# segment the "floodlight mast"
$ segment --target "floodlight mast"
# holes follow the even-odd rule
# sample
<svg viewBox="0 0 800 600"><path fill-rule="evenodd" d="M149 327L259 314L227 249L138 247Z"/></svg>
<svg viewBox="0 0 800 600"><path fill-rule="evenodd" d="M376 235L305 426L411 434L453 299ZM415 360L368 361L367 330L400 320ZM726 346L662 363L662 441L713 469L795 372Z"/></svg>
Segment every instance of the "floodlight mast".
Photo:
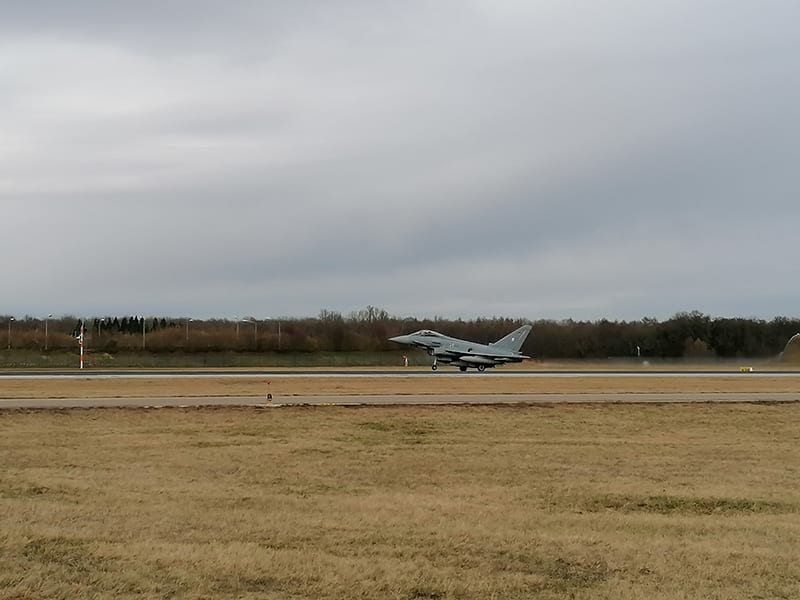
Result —
<svg viewBox="0 0 800 600"><path fill-rule="evenodd" d="M280 318L266 317L265 320L276 321L277 325L277 346L279 352L281 349L281 322Z"/></svg>
<svg viewBox="0 0 800 600"><path fill-rule="evenodd" d="M8 324L8 350L11 350L11 323L16 320L13 316L9 317Z"/></svg>
<svg viewBox="0 0 800 600"><path fill-rule="evenodd" d="M81 319L78 339L79 341L80 367L80 369L84 369L84 356L85 358L84 342L85 334L84 321L85 320Z"/></svg>
<svg viewBox="0 0 800 600"><path fill-rule="evenodd" d="M240 321L243 322L250 323L254 325L254 350L258 351L258 321L255 317L251 316Z"/></svg>
<svg viewBox="0 0 800 600"><path fill-rule="evenodd" d="M53 315L49 313L45 320L45 353L48 349L48 325L49 319L53 317Z"/></svg>

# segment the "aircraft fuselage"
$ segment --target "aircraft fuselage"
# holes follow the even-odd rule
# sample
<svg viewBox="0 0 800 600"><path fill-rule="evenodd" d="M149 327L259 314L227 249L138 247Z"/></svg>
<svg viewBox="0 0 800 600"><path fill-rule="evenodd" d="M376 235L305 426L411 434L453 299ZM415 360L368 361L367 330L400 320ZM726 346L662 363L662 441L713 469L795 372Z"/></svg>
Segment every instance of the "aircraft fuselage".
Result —
<svg viewBox="0 0 800 600"><path fill-rule="evenodd" d="M421 330L410 334L393 337L388 339L397 343L411 345L423 348L434 358L433 370L437 369L438 362L458 366L463 372L470 368L475 368L480 371L504 364L521 362L529 357L519 351L531 329L531 325L524 325L510 334L492 344L483 344L451 337L431 330Z"/></svg>

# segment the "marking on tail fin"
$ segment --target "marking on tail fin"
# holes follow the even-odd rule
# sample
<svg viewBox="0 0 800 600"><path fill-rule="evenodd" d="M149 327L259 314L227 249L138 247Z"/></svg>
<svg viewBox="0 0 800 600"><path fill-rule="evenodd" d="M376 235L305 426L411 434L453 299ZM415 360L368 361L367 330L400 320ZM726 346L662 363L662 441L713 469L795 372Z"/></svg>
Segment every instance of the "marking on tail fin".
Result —
<svg viewBox="0 0 800 600"><path fill-rule="evenodd" d="M514 352L519 352L523 344L532 328L532 325L524 325L497 341L489 345L495 347L510 350Z"/></svg>

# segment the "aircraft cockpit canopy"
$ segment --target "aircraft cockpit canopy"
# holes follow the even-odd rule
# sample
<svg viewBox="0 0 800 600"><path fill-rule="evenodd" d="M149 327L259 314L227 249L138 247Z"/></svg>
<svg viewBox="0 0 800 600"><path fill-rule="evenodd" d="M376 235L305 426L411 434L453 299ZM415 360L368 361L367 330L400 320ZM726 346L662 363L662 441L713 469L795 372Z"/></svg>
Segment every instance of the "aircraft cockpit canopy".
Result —
<svg viewBox="0 0 800 600"><path fill-rule="evenodd" d="M413 335L417 335L425 337L444 337L440 333L430 330L420 330L415 334Z"/></svg>

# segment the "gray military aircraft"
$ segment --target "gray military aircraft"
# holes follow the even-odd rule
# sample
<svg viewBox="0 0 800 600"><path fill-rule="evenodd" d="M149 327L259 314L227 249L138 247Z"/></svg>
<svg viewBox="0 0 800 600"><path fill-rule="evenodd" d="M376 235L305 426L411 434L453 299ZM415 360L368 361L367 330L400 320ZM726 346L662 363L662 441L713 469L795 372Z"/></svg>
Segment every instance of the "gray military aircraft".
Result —
<svg viewBox="0 0 800 600"><path fill-rule="evenodd" d="M413 333L388 338L392 342L426 348L429 355L435 358L431 369L436 371L440 362L456 366L463 372L470 368L475 368L482 373L487 368L510 363L516 363L531 357L520 354L521 347L533 327L529 325L524 325L497 341L488 345L450 337L432 330L421 330Z"/></svg>

